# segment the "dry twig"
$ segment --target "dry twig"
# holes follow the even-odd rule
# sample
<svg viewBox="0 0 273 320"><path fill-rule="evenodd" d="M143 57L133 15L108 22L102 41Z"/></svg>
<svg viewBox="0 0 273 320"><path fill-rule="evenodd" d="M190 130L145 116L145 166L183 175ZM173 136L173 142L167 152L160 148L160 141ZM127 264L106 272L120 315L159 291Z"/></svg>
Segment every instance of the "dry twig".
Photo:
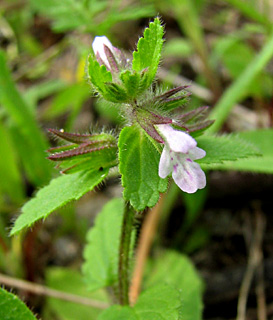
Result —
<svg viewBox="0 0 273 320"><path fill-rule="evenodd" d="M15 288L30 292L37 295L42 295L51 297L71 302L85 305L99 309L105 309L109 307L108 303L91 299L68 293L49 288L45 286L38 284L15 278L2 274L0 274L0 282L6 286Z"/></svg>
<svg viewBox="0 0 273 320"><path fill-rule="evenodd" d="M248 262L247 267L242 283L239 294L237 309L237 316L236 320L246 320L246 310L247 300L249 292L254 275L261 263L262 259L262 244L264 228L264 221L260 212L256 210L255 227L255 231L252 240L250 248Z"/></svg>

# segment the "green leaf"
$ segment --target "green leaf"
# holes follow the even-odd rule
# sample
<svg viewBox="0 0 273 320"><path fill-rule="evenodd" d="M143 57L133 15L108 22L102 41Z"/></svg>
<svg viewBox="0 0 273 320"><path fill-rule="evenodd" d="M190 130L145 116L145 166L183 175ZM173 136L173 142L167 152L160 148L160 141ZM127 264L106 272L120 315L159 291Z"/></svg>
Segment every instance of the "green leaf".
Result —
<svg viewBox="0 0 273 320"><path fill-rule="evenodd" d="M114 83L105 83L105 92L103 95L104 98L109 101L114 102L125 102L128 100L128 96L126 90L119 85L118 85ZM131 98L131 93L130 96Z"/></svg>
<svg viewBox="0 0 273 320"><path fill-rule="evenodd" d="M124 85L131 98L132 98L136 97L139 92L141 91L140 82L140 77L139 73L135 72L131 72L130 70L126 70L120 74L120 78Z"/></svg>
<svg viewBox="0 0 273 320"><path fill-rule="evenodd" d="M146 277L145 287L156 285L162 282L164 278L164 282L175 287L181 294L180 300L183 304L179 307L180 319L187 320L202 320L202 307L203 309L202 298L203 284L192 263L187 257L174 251L166 251L166 252L158 256L155 261L152 261L150 267L149 272ZM178 318L169 318L173 320Z"/></svg>
<svg viewBox="0 0 273 320"><path fill-rule="evenodd" d="M104 65L100 65L95 59L94 55L90 54L88 58L88 78L90 82L101 95L108 101L115 102L115 103L120 102L125 102L128 100L128 96L126 90L117 84L112 82L112 75L110 71L108 71Z"/></svg>
<svg viewBox="0 0 273 320"><path fill-rule="evenodd" d="M108 302L108 299L106 291L102 290L90 293L87 289L82 277L82 276L78 271L66 268L54 267L46 270L46 285L51 288L57 290L88 298L93 299L99 302L103 305L103 302ZM91 306L86 306L68 301L65 301L58 299L48 297L46 301L46 309L44 312L56 314L59 320L91 319L97 319L98 315L103 311ZM43 319L50 319L44 313Z"/></svg>
<svg viewBox="0 0 273 320"><path fill-rule="evenodd" d="M179 309L182 304L179 291L175 290L173 287L166 284L162 284L155 286L148 289L141 294L137 302L134 307L136 313L139 317L140 320L151 320L149 319L158 320L168 320L179 319Z"/></svg>
<svg viewBox="0 0 273 320"><path fill-rule="evenodd" d="M125 127L121 132L119 139L119 157L120 163L119 168L122 175L122 184L124 188L124 198L129 201L134 208L138 211L144 210L147 206L150 207L154 206L158 202L160 192L165 192L167 188L167 179L161 179L158 175L158 168L160 156L158 151L147 136L144 130L136 126L132 126L130 127Z"/></svg>
<svg viewBox="0 0 273 320"><path fill-rule="evenodd" d="M262 129L258 130L241 132L237 136L250 144L254 144L262 152L262 156L243 159L239 159L235 161L230 162L228 161L222 164L216 164L210 167L211 169L222 170L234 170L255 172L273 174L273 129Z"/></svg>
<svg viewBox="0 0 273 320"><path fill-rule="evenodd" d="M87 244L84 251L85 262L83 266L83 271L89 290L96 290L96 289L112 285L117 281L118 276L118 272L117 268L118 264L118 256L119 244L124 207L124 203L123 199L118 198L112 200L105 205L102 211L98 215L95 222L95 226L90 230L87 236Z"/></svg>
<svg viewBox="0 0 273 320"><path fill-rule="evenodd" d="M183 319L179 317L179 309L182 304L179 292L171 286L165 284L163 285L158 285L149 289L141 294L137 302L133 307L129 307L113 306L102 313L98 318L98 320L155 320L174 320Z"/></svg>
<svg viewBox="0 0 273 320"><path fill-rule="evenodd" d="M0 103L10 118L20 136L20 140L19 142L21 146L28 146L31 151L28 155L29 159L29 162L32 162L32 170L33 174L28 177L37 185L48 181L51 174L51 169L49 163L45 158L44 150L46 150L48 146L46 141L30 109L15 86L10 73L6 65L6 60L3 52L0 50Z"/></svg>
<svg viewBox="0 0 273 320"><path fill-rule="evenodd" d="M148 28L145 29L143 38L140 38L137 45L137 51L133 52L132 69L139 72L144 71L142 70L147 69L142 79L143 81L143 88L145 89L149 87L153 81L156 74L161 55L161 49L162 51L164 29L161 25L159 18L157 18L152 22L150 23Z"/></svg>
<svg viewBox="0 0 273 320"><path fill-rule="evenodd" d="M108 170L101 171L85 172L80 172L68 175L64 175L52 180L50 184L39 190L35 197L28 202L23 206L21 215L17 219L11 231L11 235L14 235L24 228L29 227L35 222L43 218L46 218L49 214L73 200L77 200L83 196L87 192L92 190L96 186L107 176Z"/></svg>
<svg viewBox="0 0 273 320"><path fill-rule="evenodd" d="M0 289L0 319L7 320L36 320L36 319L29 309L26 306L16 295L12 294L1 288Z"/></svg>
<svg viewBox="0 0 273 320"><path fill-rule="evenodd" d="M240 158L246 158L252 156L256 156L260 155L260 151L253 145L239 137L234 134L230 135L216 136L203 136L196 139L198 143L198 147L206 151L206 156L202 159L198 160L199 163L209 165L215 163L220 163L224 161L234 161Z"/></svg>
<svg viewBox="0 0 273 320"><path fill-rule="evenodd" d="M87 67L88 73L88 78L93 86L95 87L97 91L103 95L105 92L105 83L113 82L112 81L112 77L111 72L107 71L106 67L103 65L100 66L98 62L96 60L93 54L88 55Z"/></svg>
<svg viewBox="0 0 273 320"><path fill-rule="evenodd" d="M258 53L247 67L241 74L224 93L215 106L212 111L210 115L210 119L215 119L215 123L206 131L209 132L216 132L219 130L231 111L235 104L239 102L245 95L251 83L256 76L260 73L270 60L273 55L273 32L269 38L268 42L264 46L260 52Z"/></svg>
<svg viewBox="0 0 273 320"><path fill-rule="evenodd" d="M133 309L129 307L123 307L118 305L114 305L102 313L98 318L98 320L139 320L139 318L135 313Z"/></svg>

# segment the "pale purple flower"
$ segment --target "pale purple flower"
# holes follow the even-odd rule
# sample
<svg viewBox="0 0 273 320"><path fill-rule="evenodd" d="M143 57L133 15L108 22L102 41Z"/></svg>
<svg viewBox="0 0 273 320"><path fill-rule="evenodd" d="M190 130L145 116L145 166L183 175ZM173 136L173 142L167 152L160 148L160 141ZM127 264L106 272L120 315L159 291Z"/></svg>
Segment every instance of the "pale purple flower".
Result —
<svg viewBox="0 0 273 320"><path fill-rule="evenodd" d="M175 182L182 191L189 193L193 193L200 189L204 188L206 184L206 177L199 164L193 161L205 157L206 152L200 148L197 147L197 142L191 136L184 132L173 129L169 124L157 125L157 128L164 140L164 148L160 159L159 168L159 176L162 178L166 178L172 171L172 176Z"/></svg>

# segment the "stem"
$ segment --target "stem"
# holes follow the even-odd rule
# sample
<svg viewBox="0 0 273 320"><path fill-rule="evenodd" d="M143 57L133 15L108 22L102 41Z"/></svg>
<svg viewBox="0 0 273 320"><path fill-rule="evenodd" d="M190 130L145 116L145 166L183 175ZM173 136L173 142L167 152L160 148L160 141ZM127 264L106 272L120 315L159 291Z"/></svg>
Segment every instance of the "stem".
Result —
<svg viewBox="0 0 273 320"><path fill-rule="evenodd" d="M122 305L129 305L129 293L128 295L129 289L129 256L130 252L131 236L133 228L134 216L134 211L130 207L129 203L126 201L124 209L124 215L122 225L120 244L119 253L119 264L118 268L119 276L119 303Z"/></svg>
<svg viewBox="0 0 273 320"><path fill-rule="evenodd" d="M131 284L129 295L130 299L130 305L134 305L136 303L138 296L140 292L142 280L147 259L152 245L162 209L162 207L166 198L166 195L162 195L157 205L147 212L147 216L145 218L141 231L136 252L135 263Z"/></svg>

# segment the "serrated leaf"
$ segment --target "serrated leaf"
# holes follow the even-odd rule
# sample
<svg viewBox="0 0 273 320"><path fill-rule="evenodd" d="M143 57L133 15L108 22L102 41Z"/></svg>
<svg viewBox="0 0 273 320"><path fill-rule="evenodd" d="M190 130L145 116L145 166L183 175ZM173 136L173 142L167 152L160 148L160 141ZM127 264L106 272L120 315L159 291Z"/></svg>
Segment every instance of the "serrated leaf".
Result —
<svg viewBox="0 0 273 320"><path fill-rule="evenodd" d="M179 309L180 317L179 319L188 320L202 320L202 310L203 306L202 299L203 284L201 279L190 260L185 256L173 251L166 251L166 252L158 256L155 260L151 262L149 272L145 278L146 280L145 287L154 286L157 284L162 283L163 278L165 283L167 283L175 287L180 292L182 304Z"/></svg>
<svg viewBox="0 0 273 320"><path fill-rule="evenodd" d="M32 313L26 306L16 295L12 294L1 288L0 289L0 319L7 320L36 320L36 318Z"/></svg>
<svg viewBox="0 0 273 320"><path fill-rule="evenodd" d="M139 72L144 71L142 70L147 69L143 76L143 86L145 89L149 87L153 80L156 74L161 55L161 53L163 42L163 37L164 31L161 25L159 18L157 18L152 22L150 23L148 28L145 29L143 38L140 38L137 45L137 51L133 52L132 69Z"/></svg>
<svg viewBox="0 0 273 320"><path fill-rule="evenodd" d="M240 158L244 158L256 156L260 155L260 151L252 144L240 138L234 134L230 135L216 136L203 136L196 139L199 147L206 151L206 156L202 159L198 160L199 163L209 165L215 163L220 163L224 161L234 161Z"/></svg>
<svg viewBox="0 0 273 320"><path fill-rule="evenodd" d="M53 267L46 269L45 281L47 286L53 289L58 290L76 295L80 297L86 297L100 302L103 304L108 302L108 299L106 291L102 290L97 291L92 293L88 291L84 282L81 274L76 270L58 267ZM43 313L43 319L47 319L50 318L45 315L45 312L54 312L59 320L91 319L97 319L97 316L103 311L94 307L82 305L80 304L49 297L47 297L46 302L45 310Z"/></svg>
<svg viewBox="0 0 273 320"><path fill-rule="evenodd" d="M260 129L259 130L247 131L238 133L238 137L251 144L254 144L259 150L262 154L262 156L246 158L247 159L239 159L235 161L230 162L228 161L222 164L217 164L210 166L210 169L221 170L234 170L255 172L273 174L273 129Z"/></svg>
<svg viewBox="0 0 273 320"><path fill-rule="evenodd" d="M131 72L130 70L126 70L120 74L120 78L124 85L124 86L129 94L131 95L129 96L133 98L141 91L140 82L140 77L139 73L135 72Z"/></svg>
<svg viewBox="0 0 273 320"><path fill-rule="evenodd" d="M128 100L128 96L126 90L119 85L118 85L114 83L105 83L105 92L103 95L104 98L109 101L114 102L125 102Z"/></svg>
<svg viewBox="0 0 273 320"><path fill-rule="evenodd" d="M85 262L83 266L83 271L87 285L89 290L96 290L96 289L112 285L117 281L118 275L118 256L119 244L124 207L124 201L120 198L112 200L106 204L102 210L98 215L95 222L95 226L90 230L87 236L87 244L84 251Z"/></svg>
<svg viewBox="0 0 273 320"><path fill-rule="evenodd" d="M95 87L97 91L101 93L103 95L105 92L105 83L109 82L108 83L112 82L112 77L111 72L107 71L106 67L104 65L100 65L96 60L92 53L88 57L87 68L88 66L88 78L93 86Z"/></svg>
<svg viewBox="0 0 273 320"><path fill-rule="evenodd" d="M153 287L142 293L134 307L129 307L113 306L108 309L101 314L98 318L98 320L155 320L179 320L179 309L182 303L180 299L180 295L178 291L171 286L166 284Z"/></svg>
<svg viewBox="0 0 273 320"><path fill-rule="evenodd" d="M122 175L122 184L124 188L124 198L129 201L134 208L138 211L142 211L147 207L153 207L158 201L160 192L165 192L167 188L167 179L161 179L158 175L158 168L160 155L155 146L151 143L144 130L136 126L132 126L130 127L125 127L121 132L119 139L119 157L120 163L119 168Z"/></svg>
<svg viewBox="0 0 273 320"><path fill-rule="evenodd" d="M69 175L64 175L52 180L49 185L46 186L37 192L36 196L33 198L23 206L21 215L17 219L11 231L11 235L14 235L26 227L30 227L36 221L46 218L49 214L73 200L77 200L89 191L90 191L97 185L107 176L108 170L106 169L101 171L83 172L79 172Z"/></svg>
<svg viewBox="0 0 273 320"><path fill-rule="evenodd" d="M111 72L106 69L105 65L100 65L93 55L94 54L90 54L88 58L88 78L97 91L103 96L105 100L110 101L115 103L120 102L127 102L128 98L126 90L117 84L112 82L112 76Z"/></svg>

